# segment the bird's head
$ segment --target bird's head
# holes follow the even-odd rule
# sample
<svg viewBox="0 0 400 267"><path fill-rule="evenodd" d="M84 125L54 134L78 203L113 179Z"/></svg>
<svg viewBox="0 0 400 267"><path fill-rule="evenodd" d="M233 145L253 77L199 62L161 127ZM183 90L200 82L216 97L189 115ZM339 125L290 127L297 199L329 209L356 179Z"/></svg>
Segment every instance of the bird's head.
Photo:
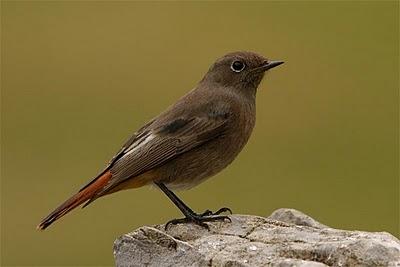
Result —
<svg viewBox="0 0 400 267"><path fill-rule="evenodd" d="M234 87L240 90L250 90L255 91L264 76L265 72L285 62L282 61L275 61L269 60L262 56L253 52L241 51L239 52L232 52L218 59L210 68L204 77L202 81L212 84L217 84L224 87Z"/></svg>

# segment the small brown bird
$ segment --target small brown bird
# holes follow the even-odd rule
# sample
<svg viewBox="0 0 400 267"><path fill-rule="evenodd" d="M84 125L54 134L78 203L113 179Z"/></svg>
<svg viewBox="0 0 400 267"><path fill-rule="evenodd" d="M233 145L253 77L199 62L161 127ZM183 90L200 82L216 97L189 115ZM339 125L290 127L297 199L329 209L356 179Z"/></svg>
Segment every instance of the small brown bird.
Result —
<svg viewBox="0 0 400 267"><path fill-rule="evenodd" d="M172 220L168 224L191 222L207 227L204 222L228 219L230 217L218 215L231 209L223 208L214 213L208 210L201 214L196 214L170 190L191 188L219 172L232 162L242 149L248 140L255 124L255 101L257 88L263 78L266 71L283 63L282 61L271 61L256 53L243 51L230 53L217 60L211 67L197 86L162 113L143 126L129 139L112 159L103 171L77 193L62 204L40 222L37 229L44 229L61 217L84 202L84 207L100 197L121 190L140 187L145 185L154 184L160 188L184 214L185 218Z"/></svg>

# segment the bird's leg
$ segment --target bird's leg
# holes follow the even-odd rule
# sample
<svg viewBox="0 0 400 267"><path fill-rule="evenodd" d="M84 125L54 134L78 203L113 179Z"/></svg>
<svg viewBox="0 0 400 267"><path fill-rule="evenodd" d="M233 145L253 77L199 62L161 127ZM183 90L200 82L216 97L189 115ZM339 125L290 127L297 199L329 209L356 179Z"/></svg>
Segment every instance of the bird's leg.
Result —
<svg viewBox="0 0 400 267"><path fill-rule="evenodd" d="M209 229L208 225L204 223L207 222L222 220L227 220L232 221L228 216L220 215L220 213L228 211L232 213L230 209L225 207L220 209L214 213L212 211L208 210L201 214L196 213L191 209L181 200L170 190L162 183L156 182L155 183L168 197L181 211L184 214L185 218L170 220L165 226L166 230L170 224L188 223L192 222L197 224L208 229Z"/></svg>

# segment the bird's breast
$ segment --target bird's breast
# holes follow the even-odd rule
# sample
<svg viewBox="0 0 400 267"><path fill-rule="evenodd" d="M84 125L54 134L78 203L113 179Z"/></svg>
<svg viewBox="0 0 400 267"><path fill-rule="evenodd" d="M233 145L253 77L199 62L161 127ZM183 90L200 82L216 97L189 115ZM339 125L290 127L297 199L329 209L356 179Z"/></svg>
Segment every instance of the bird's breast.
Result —
<svg viewBox="0 0 400 267"><path fill-rule="evenodd" d="M231 117L225 132L218 137L177 157L161 168L164 169L159 173L164 173L163 181L170 189L188 189L200 183L206 179L216 174L225 168L233 161L243 148L249 139L255 124L255 113L253 107L250 106L242 108Z"/></svg>

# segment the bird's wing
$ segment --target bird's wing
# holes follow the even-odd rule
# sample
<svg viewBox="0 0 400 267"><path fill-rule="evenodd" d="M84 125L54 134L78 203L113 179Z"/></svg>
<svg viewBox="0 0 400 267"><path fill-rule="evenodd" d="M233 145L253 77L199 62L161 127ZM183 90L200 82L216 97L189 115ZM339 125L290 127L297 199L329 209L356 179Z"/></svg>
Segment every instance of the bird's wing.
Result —
<svg viewBox="0 0 400 267"><path fill-rule="evenodd" d="M147 133L147 128L154 122L154 118L153 120L151 120L142 127L129 138L123 145L120 149L113 157L108 163L106 167L95 177L88 183L83 186L79 191L80 192L96 181L99 177L109 170L112 165L119 159L123 156L126 149L139 140Z"/></svg>
<svg viewBox="0 0 400 267"><path fill-rule="evenodd" d="M98 197L105 194L117 186L129 179L133 179L137 176L156 167L163 165L168 161L196 147L220 136L224 134L228 115L224 113L217 116L191 117L179 118L167 123L149 130L144 130L138 135L131 142L127 142L128 146L122 151L118 153L116 158L109 168L112 174L112 177L102 190L98 192L93 200Z"/></svg>

